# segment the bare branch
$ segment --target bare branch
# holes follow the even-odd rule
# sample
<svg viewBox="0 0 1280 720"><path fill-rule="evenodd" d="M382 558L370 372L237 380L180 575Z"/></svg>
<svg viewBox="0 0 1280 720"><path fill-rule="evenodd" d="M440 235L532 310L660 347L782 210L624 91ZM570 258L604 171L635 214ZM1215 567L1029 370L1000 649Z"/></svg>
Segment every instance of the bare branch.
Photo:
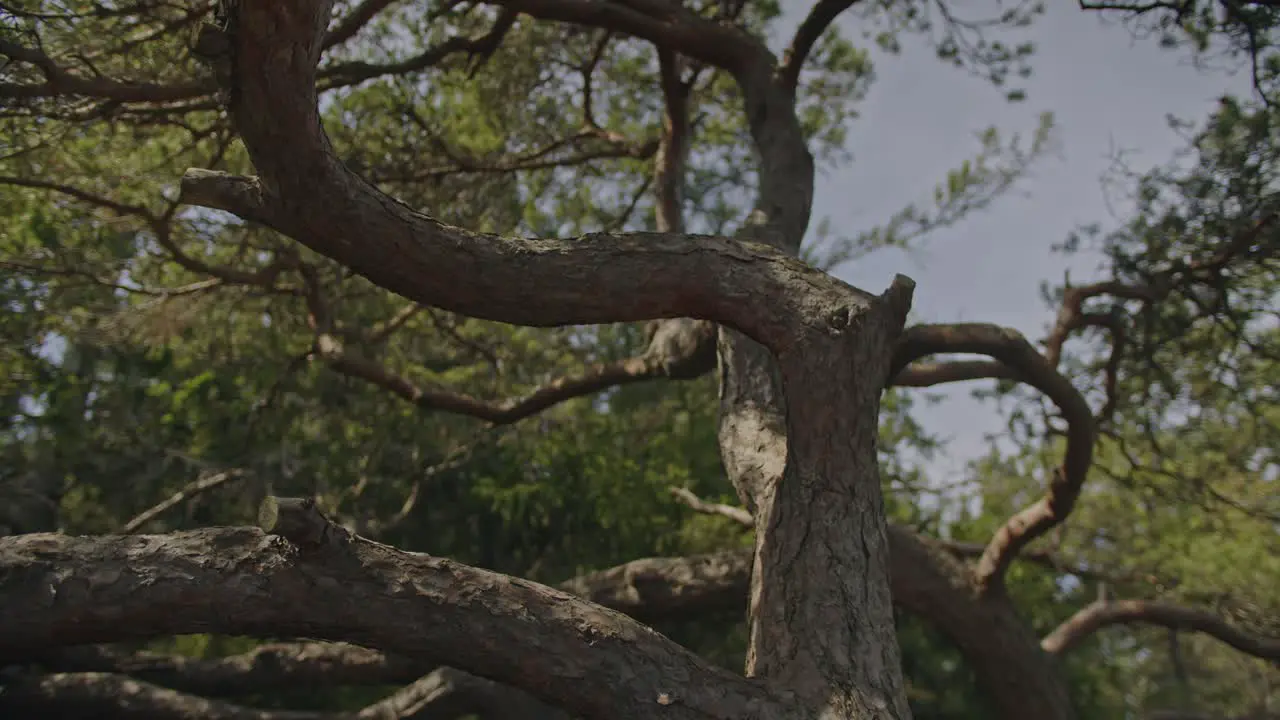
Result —
<svg viewBox="0 0 1280 720"><path fill-rule="evenodd" d="M0 83L0 98L25 99L66 95L77 95L114 100L120 102L166 102L187 99L212 92L215 86L209 82L187 83L169 85L118 81L103 77L86 78L73 74L57 64L55 60L40 50L23 46L0 37L0 55L36 66L45 77L45 83L37 85L9 83Z"/></svg>
<svg viewBox="0 0 1280 720"><path fill-rule="evenodd" d="M601 33L594 46L593 51L579 69L582 80L581 102L583 115L582 126L585 132L598 136L607 138L611 135L601 127L596 119L595 104L595 72L614 36L612 32L605 31Z"/></svg>
<svg viewBox="0 0 1280 720"><path fill-rule="evenodd" d="M0 260L0 268L30 274L51 277L69 277L82 278L89 283L114 290L118 290L133 294L157 298L166 299L209 292L222 286L225 282L218 278L212 278L182 286L170 288L129 285L104 279L88 269L43 266L5 260Z"/></svg>
<svg viewBox="0 0 1280 720"><path fill-rule="evenodd" d="M904 368L890 380L890 385L900 387L930 387L942 384L984 379L1002 379L1019 380L1023 379L1015 371L1000 362L988 361L952 361L950 362L916 362Z"/></svg>
<svg viewBox="0 0 1280 720"><path fill-rule="evenodd" d="M686 488L672 487L668 489L674 497L693 510L700 513L723 516L746 527L755 527L754 519L748 511L742 508L719 503L710 503L703 500Z"/></svg>
<svg viewBox="0 0 1280 720"><path fill-rule="evenodd" d="M395 2L397 0L363 0L359 4L343 17L330 29L325 38L323 45L327 48L343 43L353 37L381 11Z"/></svg>
<svg viewBox="0 0 1280 720"><path fill-rule="evenodd" d="M842 12L860 0L817 0L806 17L799 26L788 48L784 53L779 73L783 84L795 93L802 67L813 47L827 29Z"/></svg>
<svg viewBox="0 0 1280 720"><path fill-rule="evenodd" d="M496 4L540 18L597 27L641 38L659 46L728 70L736 75L747 70L753 65L773 65L768 48L755 37L735 26L701 17L677 3L655 2L602 3L591 0L494 0Z"/></svg>
<svg viewBox="0 0 1280 720"><path fill-rule="evenodd" d="M433 702L438 702L456 690L444 671L436 671L416 681L387 697L355 713L338 713L283 710L264 710L187 694L121 675L95 672L21 676L5 682L5 691L0 696L0 710L13 713L65 718L109 718L149 720L391 720L396 718L419 717L418 713Z"/></svg>
<svg viewBox="0 0 1280 720"><path fill-rule="evenodd" d="M1080 392L1016 331L991 325L975 324L921 325L906 329L893 365L900 370L919 358L938 353L971 353L988 355L1015 373L1018 378L1043 392L1060 410L1068 423L1067 445L1062 465L1056 470L1044 496L1040 500L1009 518L993 536L975 570L979 582L984 588L998 584L1012 559L1026 545L1063 521L1072 509L1091 465L1096 430L1092 412Z"/></svg>
<svg viewBox="0 0 1280 720"><path fill-rule="evenodd" d="M410 303L403 306L398 311L385 321L372 328L365 339L369 344L376 345L383 343L418 314L425 309L422 305L415 303Z"/></svg>
<svg viewBox="0 0 1280 720"><path fill-rule="evenodd" d="M142 512L126 523L120 531L124 534L132 534L166 511L184 501L219 487L231 480L243 477L243 471L237 469L205 475L189 483L165 500Z"/></svg>
<svg viewBox="0 0 1280 720"><path fill-rule="evenodd" d="M340 341L332 335L324 334L319 337L317 345L320 357L338 372L370 382L425 410L440 410L473 417L497 425L512 424L567 400L621 385L661 377L661 368L642 357L589 367L579 375L560 378L519 399L505 402L490 402L453 391L426 389L374 362L344 350Z"/></svg>
<svg viewBox="0 0 1280 720"><path fill-rule="evenodd" d="M1062 354L1063 345L1072 332L1090 324L1089 317L1083 311L1083 305L1088 299L1104 295L1129 300L1152 301L1158 299L1157 291L1151 288L1109 281L1105 281L1084 286L1064 288L1063 299L1056 317L1054 325L1045 343L1046 348L1045 355L1049 363L1056 368L1059 364Z"/></svg>
<svg viewBox="0 0 1280 720"><path fill-rule="evenodd" d="M363 525L371 534L378 535L384 534L393 530L410 518L422 494L422 488L424 484L440 474L459 468L469 461L474 451L491 433L482 430L471 442L459 446L450 451L443 460L428 468L414 481L409 492L398 511L384 520L368 522Z"/></svg>
<svg viewBox="0 0 1280 720"><path fill-rule="evenodd" d="M684 232L683 208L685 177L690 139L690 123L688 102L690 87L683 83L677 54L660 47L658 51L659 72L664 99L663 132L655 163L654 182L657 192L655 207L657 230L661 232Z"/></svg>
<svg viewBox="0 0 1280 720"><path fill-rule="evenodd" d="M197 658L148 652L127 653L108 646L82 646L59 648L22 658L4 657L4 661L32 661L56 673L111 673L125 675L153 684L192 694L211 697L246 695L282 688L300 688L331 685L401 685L410 683L436 669L433 664L344 643L299 642L263 644L245 653L225 657Z"/></svg>
<svg viewBox="0 0 1280 720"><path fill-rule="evenodd" d="M493 54L501 45L507 34L515 24L518 14L511 10L503 10L489 31L477 37L455 36L414 56L398 62L377 64L353 61L328 66L318 70L318 77L324 80L324 88L349 85L387 75L399 75L419 71L438 64L447 58L460 53L466 53L477 62L481 62ZM341 25L335 31L341 30Z"/></svg>
<svg viewBox="0 0 1280 720"><path fill-rule="evenodd" d="M724 238L654 233L592 234L568 241L507 238L475 233L443 224L389 198L350 173L329 155L309 156L325 169L310 165L308 189L293 188L307 198L307 213L292 213L293 204L283 196L266 199L261 181L190 169L182 180L184 201L224 210L271 226L359 272L377 284L412 300L479 318L532 326L552 326L687 317L714 320L746 331L782 353L802 334L868 311L873 297L769 247ZM302 165L286 172L301 183ZM355 238L383 238L391 242L350 242ZM526 292L510 293L512 287L527 288Z"/></svg>
<svg viewBox="0 0 1280 720"><path fill-rule="evenodd" d="M383 171L375 170L370 173L370 179L375 182L410 183L462 174L493 174L578 166L599 160L627 158L646 159L654 155L658 148L658 140L630 141L617 134L601 130L601 135L590 133L580 133L568 138L558 140L519 156L487 161L464 157L456 153L448 153L448 165L413 169L407 172L388 170ZM555 151L584 139L606 140L606 146L585 149L571 154Z"/></svg>
<svg viewBox="0 0 1280 720"><path fill-rule="evenodd" d="M312 325L317 329L315 353L335 371L363 380L390 392L424 410L439 410L477 418L493 425L509 425L534 415L562 402L613 387L662 377L685 379L700 376L714 364L714 328L711 324L679 318L660 322L643 354L611 363L596 364L575 375L565 376L547 383L524 397L503 401L486 401L458 392L423 388L410 379L373 360L348 349L332 330L332 312L314 267L300 265L307 287L306 297ZM417 496L416 485L405 508L410 508Z"/></svg>
<svg viewBox="0 0 1280 720"><path fill-rule="evenodd" d="M1118 600L1092 603L1075 614L1042 640L1042 648L1048 653L1057 655L1067 652L1098 630L1111 625L1136 623L1156 625L1186 631L1195 631L1209 635L1246 654L1280 663L1280 638L1253 635L1234 627L1218 616L1208 611L1164 602L1141 600Z"/></svg>
<svg viewBox="0 0 1280 720"><path fill-rule="evenodd" d="M749 681L713 667L668 640L621 615L549 588L426 555L405 553L351 535L325 534L315 544L298 537L299 546L251 528L226 528L156 536L108 536L89 539L39 533L0 539L0 568L6 612L0 618L0 645L15 653L47 650L49 646L118 641L196 632L282 636L309 636L350 642L444 664L525 689L542 699L589 718L650 718L662 693L679 701L664 707L664 717L683 718L788 717L787 708Z"/></svg>
<svg viewBox="0 0 1280 720"><path fill-rule="evenodd" d="M149 223L156 223L160 217L145 207L120 202L70 185L35 179L6 176L0 176L0 184L47 190L53 191L95 206L113 211L116 215L138 217ZM0 39L0 46L5 42Z"/></svg>
<svg viewBox="0 0 1280 720"><path fill-rule="evenodd" d="M665 321L673 326L655 334L644 354L610 363L595 364L574 375L561 377L520 398L497 402L478 399L455 391L426 389L380 364L346 350L340 340L331 334L323 333L317 337L317 352L335 371L370 382L425 410L438 410L469 416L497 425L511 424L532 416L562 402L610 388L663 377L681 379L700 376L714 364L714 331L708 324L679 319Z"/></svg>

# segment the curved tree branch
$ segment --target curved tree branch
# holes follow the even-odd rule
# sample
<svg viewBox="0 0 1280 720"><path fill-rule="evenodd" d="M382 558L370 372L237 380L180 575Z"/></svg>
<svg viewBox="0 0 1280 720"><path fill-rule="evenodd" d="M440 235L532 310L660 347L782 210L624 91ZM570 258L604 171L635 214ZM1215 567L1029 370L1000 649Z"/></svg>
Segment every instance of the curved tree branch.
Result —
<svg viewBox="0 0 1280 720"><path fill-rule="evenodd" d="M741 30L705 20L666 2L588 3L577 0L519 0L504 7L623 31L731 70L738 80L755 146L761 158L760 199L743 235L761 244L667 233L587 236L575 242L502 238L449 227L380 193L334 158L318 114L314 71L331 4L324 0L239 3L231 29L231 98L238 129L262 180L189 171L183 185L185 198L266 223L393 292L419 302L486 319L540 326L688 317L718 322L760 343L753 351L737 337L723 341L724 376L741 385L721 393L736 422L768 413L773 440L790 437L785 455L776 455L780 442L768 443L769 469L781 469L793 480L777 484L777 473L757 473L742 484L770 519L758 535L757 578L773 578L753 585L748 673L787 686L811 712L823 708L871 717L900 717L907 712L893 622L873 425L894 342L907 315L913 284L901 276L879 298L851 288L790 256L800 240L811 210L813 165L788 93L776 83L772 55ZM832 598L839 598L848 612L833 630ZM791 400L781 428L779 392L784 385ZM722 425L722 446L742 443ZM791 582L787 575L809 577L813 582ZM830 378L816 370L835 366ZM842 438L835 452L829 439Z"/></svg>
<svg viewBox="0 0 1280 720"><path fill-rule="evenodd" d="M188 171L182 186L185 201L227 210L271 226L347 266L381 286L414 300L481 318L534 326L596 323L686 316L714 320L748 332L777 352L785 352L803 331L828 332L828 327L868 308L872 298L778 251L727 239L666 234L589 235L575 241L503 238L450 227L385 196L345 168L331 153L318 116L314 72L329 3L318 0L294 0L284 3L241 5L236 37L236 114L239 129L264 179L240 178L204 171ZM634 12L618 6L590 4L614 12ZM575 5L568 1L544 3L556 7Z"/></svg>
<svg viewBox="0 0 1280 720"><path fill-rule="evenodd" d="M346 643L309 642L262 644L247 652L230 656L197 658L148 652L127 652L108 646L89 645L58 648L21 658L4 656L0 661L34 663L47 671L61 673L109 673L123 675L185 693L209 697L223 697L254 694L281 688L299 688L322 686L405 685L437 669L433 664Z"/></svg>
<svg viewBox="0 0 1280 720"><path fill-rule="evenodd" d="M1260 234L1278 220L1275 214L1265 214L1245 231L1235 235L1209 256L1181 262L1144 284L1111 280L1064 288L1061 303L1041 356L1017 332L984 325L922 326L907 329L895 360L892 384L904 386L929 386L942 383L987 378L1017 380L1040 390L1057 405L1069 425L1065 455L1043 499L1011 517L993 536L976 569L979 581L986 586L999 579L1014 554L1065 519L1074 505L1091 464L1098 423L1107 420L1115 409L1118 365L1127 339L1122 306L1123 301L1156 302L1164 298L1181 279L1199 273L1219 270L1254 246ZM1103 369L1105 400L1098 412L1093 414L1081 393L1057 371L1065 343L1074 331L1087 327L1105 328L1111 335L1111 352ZM994 357L996 361L959 361L940 363L915 363L918 358L937 353L977 353ZM1085 302L1105 295L1119 302L1107 313L1085 311Z"/></svg>
<svg viewBox="0 0 1280 720"><path fill-rule="evenodd" d="M324 42L326 48L343 43L353 37L375 17L380 12L395 2L397 0L362 0L358 5L336 22L326 36Z"/></svg>
<svg viewBox="0 0 1280 720"><path fill-rule="evenodd" d="M270 226L347 265L379 285L412 300L478 318L534 326L604 323L684 316L713 320L749 332L778 352L785 352L807 331L825 332L832 322L840 326L872 305L873 297L769 247L725 238L654 233L592 234L573 240L516 239L474 233L440 223L379 193L328 156L308 156L313 178L305 206L296 206L302 195L268 197L260 180L189 169L182 182L184 201L228 211ZM384 238L384 243L353 243L355 237ZM511 287L527 287L527 293L511 294Z"/></svg>
<svg viewBox="0 0 1280 720"><path fill-rule="evenodd" d="M842 12L860 0L817 0L807 16L798 27L789 47L784 53L779 73L781 81L794 95L803 65L815 45L828 28Z"/></svg>
<svg viewBox="0 0 1280 720"><path fill-rule="evenodd" d="M296 635L359 643L424 661L445 664L524 689L545 701L590 718L649 718L663 696L679 700L664 707L664 716L675 718L788 718L789 710L754 683L712 667L668 640L624 616L550 588L420 554L403 553L317 523L292 534L300 545L248 528L212 529L161 536L113 536L86 538L39 534L0 539L0 571L6 612L0 619L0 645L13 653L38 652L54 645L108 642L195 632L279 636Z"/></svg>
<svg viewBox="0 0 1280 720"><path fill-rule="evenodd" d="M412 717L423 720L431 716L422 711L432 705L451 704L453 712L437 712L435 718L453 718L477 707L474 702L483 698L465 696L465 674L440 670L417 680L389 696L358 711L349 713L287 710L265 710L179 692L121 675L95 672L28 675L6 680L0 699L0 710L11 713L58 717L64 720L245 720L390 720ZM537 706L525 702L521 711L536 710ZM541 715L549 719L559 714L552 711Z"/></svg>
<svg viewBox="0 0 1280 720"><path fill-rule="evenodd" d="M614 387L664 377L679 377L694 363L699 375L710 367L711 334L705 323L692 328L691 345L672 349L659 344L657 336L644 354L614 362L591 365L575 375L564 376L542 386L523 397L497 402L472 397L458 392L424 388L380 364L345 349L343 343L332 334L321 334L317 339L318 355L336 371L374 384L425 410L440 410L473 417L498 426L514 423L568 400Z"/></svg>
<svg viewBox="0 0 1280 720"><path fill-rule="evenodd" d="M996 361L952 361L948 362L914 362L897 373L890 381L890 386L905 387L930 387L942 384L985 379L998 379L1023 380L1022 376L1008 366Z"/></svg>
<svg viewBox="0 0 1280 720"><path fill-rule="evenodd" d="M1079 611L1043 639L1041 643L1043 649L1050 654L1061 654L1069 651L1089 636L1107 626L1118 624L1141 623L1207 634L1246 654L1280 663L1280 638L1253 635L1234 627L1218 616L1208 611L1163 602L1142 600L1095 601Z"/></svg>
<svg viewBox="0 0 1280 720"><path fill-rule="evenodd" d="M702 17L678 4L651 0L603 3L592 0L494 0L493 4L499 5L540 18L596 27L641 38L659 46L728 70L736 75L747 70L753 64L773 64L767 46L753 36L735 26Z"/></svg>
<svg viewBox="0 0 1280 720"><path fill-rule="evenodd" d="M1003 598L977 598L972 592L968 571L950 556L957 549L918 537L907 528L889 528L892 590L895 604L935 626L973 660L978 679L998 707L1009 710L1008 717L1057 718L1055 702L1063 699L1052 684L1040 685L1056 675L1042 672L1042 654L1034 636L1022 637L1016 614ZM194 659L146 654L128 655L107 648L74 647L51 651L46 647L24 658L59 672L114 672L186 692L215 697L249 693L272 687L299 687L326 684L405 684L430 671L436 662L339 643L266 644L246 654L216 659ZM753 553L747 548L684 558L647 558L574 578L558 586L562 589L645 621L700 617L707 612L746 608ZM10 549L0 541L0 572L9 567ZM0 591L0 600L11 608L16 597ZM118 542L117 538L84 539L89 543ZM24 659L6 654L0 661L15 662ZM0 640L6 630L0 620ZM504 717L526 717L508 712Z"/></svg>
<svg viewBox="0 0 1280 720"><path fill-rule="evenodd" d="M1068 422L1067 444L1062 465L1056 470L1044 496L1040 500L1009 518L994 534L974 571L981 586L990 587L998 585L1011 560L1022 548L1063 521L1072 509L1091 465L1096 431L1093 414L1082 394L1042 355L1016 331L987 324L957 324L953 325L919 325L907 329L901 342L894 363L899 372L917 359L930 355L944 353L968 353L988 355L1015 373L1018 378L1044 393L1059 409Z"/></svg>

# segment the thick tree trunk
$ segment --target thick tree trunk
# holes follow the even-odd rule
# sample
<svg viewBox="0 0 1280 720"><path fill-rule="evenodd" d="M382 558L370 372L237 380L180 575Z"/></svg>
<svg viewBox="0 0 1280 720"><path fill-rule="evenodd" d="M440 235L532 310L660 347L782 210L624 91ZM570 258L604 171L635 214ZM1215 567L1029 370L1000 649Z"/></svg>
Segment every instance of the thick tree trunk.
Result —
<svg viewBox="0 0 1280 720"><path fill-rule="evenodd" d="M876 449L879 397L886 383L888 363L910 302L910 286L896 284L889 296L862 308L823 308L814 314L833 321L794 350L784 373L769 350L737 331L722 328L719 344L721 414L719 436L722 458L735 489L755 519L756 541L750 596L747 673L795 693L823 718L909 718L889 594L887 545ZM751 68L737 75L759 163L759 194L755 209L740 235L797 255L810 218L815 167L795 114L793 95L779 78L764 68Z"/></svg>
<svg viewBox="0 0 1280 720"><path fill-rule="evenodd" d="M831 323L830 334L779 359L786 391L788 447L784 476L771 493L756 497L757 539L751 598L751 643L747 669L795 692L823 718L909 718L894 625L889 579L889 553L877 458L879 402L895 340L910 302L910 284L897 284L868 311Z"/></svg>

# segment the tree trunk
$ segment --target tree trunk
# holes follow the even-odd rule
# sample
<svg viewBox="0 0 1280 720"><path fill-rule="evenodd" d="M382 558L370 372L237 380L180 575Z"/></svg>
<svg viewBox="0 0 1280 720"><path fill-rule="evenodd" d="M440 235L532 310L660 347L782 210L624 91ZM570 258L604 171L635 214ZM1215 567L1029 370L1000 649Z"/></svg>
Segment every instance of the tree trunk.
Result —
<svg viewBox="0 0 1280 720"><path fill-rule="evenodd" d="M1056 659L1041 649L1040 640L1021 617L1005 593L981 593L972 569L934 541L920 536L903 527L892 526L888 529L892 550L893 596L895 604L929 623L958 648L973 671L978 685L1001 719L1074 720L1076 716L1067 681Z"/></svg>
<svg viewBox="0 0 1280 720"><path fill-rule="evenodd" d="M886 527L878 470L877 439L879 402L894 344L910 303L910 282L896 282L890 291L861 310L832 309L829 326L779 360L786 394L788 447L783 480L756 497L756 551L751 592L748 674L765 677L795 693L822 718L909 718L893 620Z"/></svg>
<svg viewBox="0 0 1280 720"><path fill-rule="evenodd" d="M794 693L821 718L909 718L889 592L887 545L876 446L880 395L887 382L888 364L910 303L911 285L896 283L888 295L859 307L809 308L816 329L785 360L791 364L782 372L773 353L739 332L722 328L719 345L721 410L719 440L726 471L755 520L756 540L750 596L747 673ZM809 221L813 197L814 165L795 114L794 94L767 68L753 67L737 74L758 160L759 193L756 207L739 236L797 255Z"/></svg>

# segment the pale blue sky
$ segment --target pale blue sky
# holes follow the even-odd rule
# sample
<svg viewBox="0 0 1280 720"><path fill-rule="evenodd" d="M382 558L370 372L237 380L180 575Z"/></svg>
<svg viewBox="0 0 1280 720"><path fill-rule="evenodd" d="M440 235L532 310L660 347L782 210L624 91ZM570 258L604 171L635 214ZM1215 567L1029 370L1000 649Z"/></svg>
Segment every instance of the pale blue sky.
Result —
<svg viewBox="0 0 1280 720"><path fill-rule="evenodd" d="M980 321L1012 326L1038 343L1053 317L1039 296L1041 281L1061 282L1066 261L1049 249L1082 223L1115 224L1100 183L1116 147L1133 151L1128 164L1141 170L1167 161L1183 143L1165 124L1168 113L1200 122L1226 90L1243 96L1250 90L1247 75L1196 70L1184 51L1161 51L1153 38L1133 38L1125 27L1078 10L1076 4L1057 0L1025 37L1037 45L1027 101L1012 105L992 86L938 61L924 44L908 37L900 56L876 56L877 78L848 137L854 162L819 179L814 219L828 216L836 233L848 235L880 223L907 203L930 200L933 185L977 149L974 133L994 124L1005 133L1032 133L1039 113L1047 109L1056 115L1060 152L1041 161L1015 193L956 227L936 232L912 255L888 250L859 261L837 273L845 280L869 290L882 291L897 271L916 279L915 312L921 321ZM983 433L1000 431L1004 422L993 409L970 399L973 382L947 389L948 401L919 413L927 428L951 439L950 454L935 465L934 481L956 480L963 462L983 453ZM812 3L808 0L783 0L787 33L798 23ZM1073 283L1088 279L1097 267L1098 257L1077 256L1071 261ZM855 17L842 18L847 37L859 37ZM993 3L973 3L974 12Z"/></svg>

